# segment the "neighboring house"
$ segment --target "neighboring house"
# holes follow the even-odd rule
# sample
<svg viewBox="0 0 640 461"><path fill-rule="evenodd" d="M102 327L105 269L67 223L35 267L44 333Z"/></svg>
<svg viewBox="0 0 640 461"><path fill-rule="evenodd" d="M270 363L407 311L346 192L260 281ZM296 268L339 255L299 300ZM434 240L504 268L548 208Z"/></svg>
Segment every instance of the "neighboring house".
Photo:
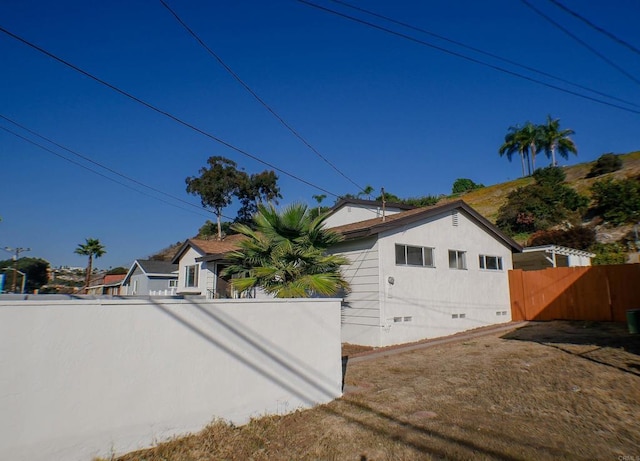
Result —
<svg viewBox="0 0 640 461"><path fill-rule="evenodd" d="M171 263L178 264L178 281L177 294L182 295L202 296L209 299L218 298L235 298L239 296L232 288L230 284L230 278L220 275L227 266L225 259L226 254L238 248L238 242L246 238L242 235L229 235L220 240L188 239L177 252Z"/></svg>
<svg viewBox="0 0 640 461"><path fill-rule="evenodd" d="M547 268L564 267L591 266L591 259L597 255L586 251L555 245L545 245L543 246L529 247L523 248L522 253L514 254L514 269L531 270L539 270Z"/></svg>
<svg viewBox="0 0 640 461"><path fill-rule="evenodd" d="M352 289L344 298L342 318L342 340L349 343L374 346L384 346L443 336L487 325L511 321L508 275L508 270L512 269L512 252L521 252L521 247L463 201L457 201L443 205L414 209L334 227L345 239L330 252L348 257L351 263L344 271ZM377 213L379 204L373 203L368 213ZM342 218L346 215L342 204Z"/></svg>
<svg viewBox="0 0 640 461"><path fill-rule="evenodd" d="M370 219L376 217L386 216L417 208L413 206L396 203L387 203L383 206L382 202L368 200L354 199L341 199L328 212L325 221L325 227L329 228L351 223Z"/></svg>
<svg viewBox="0 0 640 461"><path fill-rule="evenodd" d="M159 296L174 295L177 293L178 281L178 265L167 261L145 260L135 260L125 277L122 284L121 294L132 296L138 295L151 296Z"/></svg>
<svg viewBox="0 0 640 461"><path fill-rule="evenodd" d="M120 295L120 291L123 279L126 277L123 273L118 275L103 275L91 281L90 286L86 288L86 293L90 295Z"/></svg>

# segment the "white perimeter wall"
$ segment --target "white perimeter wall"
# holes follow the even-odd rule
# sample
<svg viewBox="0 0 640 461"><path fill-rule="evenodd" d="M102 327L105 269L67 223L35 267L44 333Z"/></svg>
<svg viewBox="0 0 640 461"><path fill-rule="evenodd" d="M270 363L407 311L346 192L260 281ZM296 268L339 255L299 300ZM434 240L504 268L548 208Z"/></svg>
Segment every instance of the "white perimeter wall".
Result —
<svg viewBox="0 0 640 461"><path fill-rule="evenodd" d="M299 408L327 402L341 395L340 299L289 300L251 300L199 301L162 299L157 301L134 300L0 301L0 460L89 460L96 455L105 457L152 445L171 436L199 430L218 417L241 425L254 416L286 413Z"/></svg>

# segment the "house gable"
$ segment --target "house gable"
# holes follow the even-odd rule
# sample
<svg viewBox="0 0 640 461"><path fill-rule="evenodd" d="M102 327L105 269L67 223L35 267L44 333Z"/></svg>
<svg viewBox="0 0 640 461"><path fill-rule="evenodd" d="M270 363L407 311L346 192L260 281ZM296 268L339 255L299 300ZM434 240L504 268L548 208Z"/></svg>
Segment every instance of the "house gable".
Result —
<svg viewBox="0 0 640 461"><path fill-rule="evenodd" d="M396 203L387 203L383 206L382 202L366 200L352 199L341 199L327 214L325 221L326 227L334 227L375 218L383 217L383 214L390 215L417 208L412 206Z"/></svg>

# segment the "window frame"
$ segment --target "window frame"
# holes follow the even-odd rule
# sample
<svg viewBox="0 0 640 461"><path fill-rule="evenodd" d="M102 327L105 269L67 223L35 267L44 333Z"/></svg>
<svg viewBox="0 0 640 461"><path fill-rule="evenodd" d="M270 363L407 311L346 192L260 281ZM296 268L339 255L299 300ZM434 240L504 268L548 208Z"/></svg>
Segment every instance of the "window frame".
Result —
<svg viewBox="0 0 640 461"><path fill-rule="evenodd" d="M457 250L449 249L448 252L449 268L456 270L467 270L468 268L466 258L466 251L462 250ZM452 264L452 255L455 255L455 265ZM462 262L462 264L459 263Z"/></svg>
<svg viewBox="0 0 640 461"><path fill-rule="evenodd" d="M198 287L199 277L199 264L194 264L185 266L185 285L184 283L185 288L193 288ZM193 270L193 272L190 277L190 270Z"/></svg>
<svg viewBox="0 0 640 461"><path fill-rule="evenodd" d="M490 255L480 254L478 259L479 265L480 270L487 271L503 271L504 269L503 260L502 256L498 256ZM496 261L496 268L488 267L487 262L488 258L494 258Z"/></svg>
<svg viewBox="0 0 640 461"><path fill-rule="evenodd" d="M435 268L435 247L420 246L396 243L394 249L395 247L395 263L397 266L416 267L420 267ZM421 253L421 257L422 263L420 264L409 263L409 248L414 249L420 249ZM398 250L400 247L404 247L404 262L398 262ZM428 259L426 250L427 250L430 258L430 264L428 264Z"/></svg>
<svg viewBox="0 0 640 461"><path fill-rule="evenodd" d="M178 280L176 279L172 279L168 280L168 287L171 288L178 288L179 284Z"/></svg>

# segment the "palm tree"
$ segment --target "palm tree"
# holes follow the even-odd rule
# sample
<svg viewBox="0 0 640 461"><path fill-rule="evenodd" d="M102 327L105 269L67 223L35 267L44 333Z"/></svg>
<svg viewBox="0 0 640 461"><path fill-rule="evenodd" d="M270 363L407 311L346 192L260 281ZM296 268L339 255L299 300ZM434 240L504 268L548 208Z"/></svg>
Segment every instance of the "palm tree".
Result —
<svg viewBox="0 0 640 461"><path fill-rule="evenodd" d="M577 156L577 149L575 143L568 137L576 133L571 129L559 130L560 120L558 119L554 119L548 114L546 125L541 126L542 131L543 145L547 157L551 157L551 166L557 166L556 155L556 151L564 160L568 159L568 154L572 153Z"/></svg>
<svg viewBox="0 0 640 461"><path fill-rule="evenodd" d="M85 291L89 285L93 262L93 257L98 258L107 253L105 249L98 239L88 238L85 240L85 244L79 244L74 253L81 255L88 256L88 265L86 270L85 283Z"/></svg>
<svg viewBox="0 0 640 461"><path fill-rule="evenodd" d="M234 224L233 229L248 237L239 243L240 249L229 254L230 265L226 268L223 275L234 276L231 283L235 289L242 292L261 287L266 293L281 298L309 297L315 294L326 296L336 295L342 290L348 290L348 283L343 277L339 267L349 263L348 259L342 256L325 254L328 247L342 240L340 235L324 228L325 215L312 219L305 204L293 204L287 207L280 213L271 205L260 204L258 212L254 216L255 230L243 224Z"/></svg>
<svg viewBox="0 0 640 461"><path fill-rule="evenodd" d="M528 157L528 146L522 134L522 128L518 125L509 127L507 135L505 135L505 141L499 149L500 156L506 155L509 161L511 161L513 154L517 152L520 155L522 168L522 176L526 176L525 169L525 157Z"/></svg>
<svg viewBox="0 0 640 461"><path fill-rule="evenodd" d="M535 158L538 152L544 146L543 133L543 128L539 125L535 125L531 122L527 121L521 130L521 139L528 147L528 155L531 162L531 166L529 172L530 174L535 171Z"/></svg>

